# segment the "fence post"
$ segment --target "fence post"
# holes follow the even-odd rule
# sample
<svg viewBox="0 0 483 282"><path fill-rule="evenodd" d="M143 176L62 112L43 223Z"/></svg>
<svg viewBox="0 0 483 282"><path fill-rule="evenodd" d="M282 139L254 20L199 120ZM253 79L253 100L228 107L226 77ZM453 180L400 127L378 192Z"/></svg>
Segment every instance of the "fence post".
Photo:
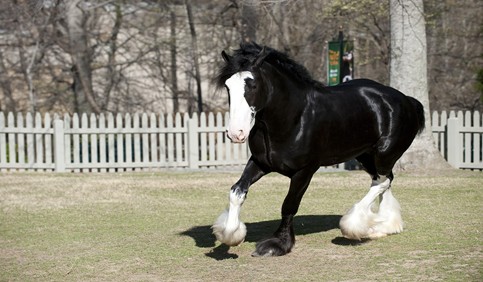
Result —
<svg viewBox="0 0 483 282"><path fill-rule="evenodd" d="M447 160L449 164L455 168L459 168L461 164L462 148L460 133L461 121L458 117L450 117L447 122L447 151L448 149L447 156Z"/></svg>
<svg viewBox="0 0 483 282"><path fill-rule="evenodd" d="M193 117L189 119L187 123L188 125L187 130L188 128L188 143L189 147L188 150L189 154L188 158L189 166L190 169L198 169L199 167L199 151L198 132L197 128L198 126L198 122L197 115L194 115Z"/></svg>
<svg viewBox="0 0 483 282"><path fill-rule="evenodd" d="M65 172L65 159L64 154L65 156L64 147L64 122L60 119L55 119L54 122L54 153L55 171L58 172Z"/></svg>

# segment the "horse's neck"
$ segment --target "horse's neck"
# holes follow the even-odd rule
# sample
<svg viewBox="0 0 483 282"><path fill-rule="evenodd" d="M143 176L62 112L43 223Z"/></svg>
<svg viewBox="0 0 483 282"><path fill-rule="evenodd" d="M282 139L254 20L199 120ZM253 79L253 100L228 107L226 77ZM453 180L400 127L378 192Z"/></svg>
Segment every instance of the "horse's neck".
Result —
<svg viewBox="0 0 483 282"><path fill-rule="evenodd" d="M301 86L289 79L284 79L284 77L280 77L279 80L283 83L273 83L273 89L269 92L270 97L269 102L263 112L261 119L270 129L274 129L281 134L286 134L294 128L292 128L297 122L297 121L306 109L307 105L307 94L310 90L308 86Z"/></svg>
<svg viewBox="0 0 483 282"><path fill-rule="evenodd" d="M305 95L306 91L309 86L304 83L294 79L282 71L271 65L269 70L270 74L268 78L271 82L272 86L269 91L270 99L270 103L269 107L278 108L282 108L282 112L286 114L285 108L289 109L294 110L302 109L305 103Z"/></svg>

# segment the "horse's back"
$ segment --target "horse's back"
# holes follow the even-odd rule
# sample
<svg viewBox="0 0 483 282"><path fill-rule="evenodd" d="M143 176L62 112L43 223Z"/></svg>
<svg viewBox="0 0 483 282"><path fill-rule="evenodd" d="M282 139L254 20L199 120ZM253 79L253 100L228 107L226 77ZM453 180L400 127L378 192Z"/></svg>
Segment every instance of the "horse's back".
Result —
<svg viewBox="0 0 483 282"><path fill-rule="evenodd" d="M327 87L327 92L336 104L337 100L345 104L350 108L350 104L354 104L363 111L366 110L373 112L374 114L387 115L386 119L413 120L418 132L424 128L424 110L422 104L416 99L403 93L398 90L369 79L355 79L336 86Z"/></svg>
<svg viewBox="0 0 483 282"><path fill-rule="evenodd" d="M330 123L321 124L321 128L329 129L334 145L347 143L347 148L351 146L355 149L347 149L348 152L357 149L361 152L367 150L394 152L399 157L409 146L415 137L424 127L424 111L420 102L413 98L404 94L393 88L368 79L357 79L336 86L326 87L326 91L320 97L319 104L321 108L320 119L326 121L330 119Z"/></svg>

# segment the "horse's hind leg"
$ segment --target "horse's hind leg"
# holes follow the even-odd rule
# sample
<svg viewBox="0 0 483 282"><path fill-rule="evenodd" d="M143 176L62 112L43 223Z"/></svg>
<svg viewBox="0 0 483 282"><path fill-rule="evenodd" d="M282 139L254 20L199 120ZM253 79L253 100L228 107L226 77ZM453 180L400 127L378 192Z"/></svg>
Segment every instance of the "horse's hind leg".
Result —
<svg viewBox="0 0 483 282"><path fill-rule="evenodd" d="M380 197L380 201L379 208L377 214L376 224L372 227L369 236L369 238L373 239L383 237L387 235L399 233L403 231L403 221L401 215L401 210L400 205L396 198L394 197L390 188L390 186Z"/></svg>
<svg viewBox="0 0 483 282"><path fill-rule="evenodd" d="M378 179L373 181L370 190L364 197L364 198L354 205L340 220L340 228L343 236L349 239L360 240L364 238L372 238L371 234L375 233L373 228L378 224L378 215L376 211L374 211L375 207L375 202L379 196L389 189L391 180L386 177L381 177Z"/></svg>
<svg viewBox="0 0 483 282"><path fill-rule="evenodd" d="M403 222L401 216L399 203L393 195L391 191L390 186L394 177L390 169L379 171L387 176L380 176L376 167L376 162L373 155L365 154L357 158L372 178L372 182L370 190L366 196L352 207L342 218L340 222L341 233L347 238L359 240L363 238L368 238L372 239L386 236L387 235L401 232L403 228ZM378 207L376 201L378 197L380 202ZM379 158L378 167L382 167ZM385 167L393 167L390 164Z"/></svg>

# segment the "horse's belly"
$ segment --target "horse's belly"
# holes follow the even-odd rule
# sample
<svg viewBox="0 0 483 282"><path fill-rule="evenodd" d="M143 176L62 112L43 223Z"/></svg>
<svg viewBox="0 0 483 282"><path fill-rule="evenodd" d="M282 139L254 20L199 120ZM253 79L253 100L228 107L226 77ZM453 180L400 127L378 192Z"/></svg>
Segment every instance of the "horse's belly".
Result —
<svg viewBox="0 0 483 282"><path fill-rule="evenodd" d="M278 172L285 175L289 175L301 169L311 166L328 166L338 164L347 161L373 149L374 144L377 142L377 134L368 130L360 127L349 132L340 129L332 131L325 128L324 132L313 132L298 139L289 137L282 141L268 138L264 138L262 134L252 134L250 141L250 147L252 156L259 164L272 171Z"/></svg>
<svg viewBox="0 0 483 282"><path fill-rule="evenodd" d="M350 160L364 153L372 150L374 145L378 141L369 139L367 140L353 139L349 140L346 139L335 142L331 142L328 144L322 144L318 149L318 157L321 166L325 166L337 164Z"/></svg>

